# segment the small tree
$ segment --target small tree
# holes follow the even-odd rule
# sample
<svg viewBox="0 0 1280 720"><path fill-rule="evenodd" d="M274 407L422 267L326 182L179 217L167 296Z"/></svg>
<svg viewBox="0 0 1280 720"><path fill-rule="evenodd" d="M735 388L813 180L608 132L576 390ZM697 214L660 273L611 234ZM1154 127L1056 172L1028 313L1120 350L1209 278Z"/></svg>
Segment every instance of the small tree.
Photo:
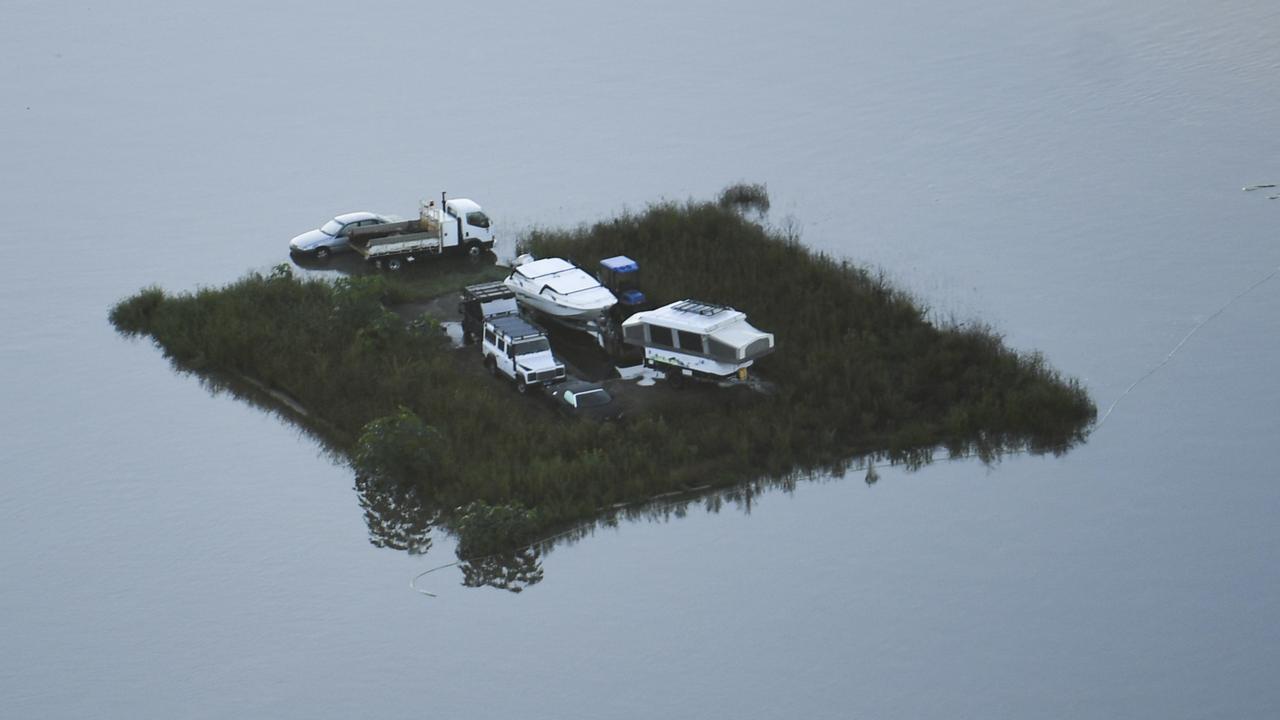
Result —
<svg viewBox="0 0 1280 720"><path fill-rule="evenodd" d="M358 471L376 478L396 482L404 482L426 477L438 480L447 466L447 445L440 433L403 405L397 414L374 420L365 425L356 445L352 461Z"/></svg>
<svg viewBox="0 0 1280 720"><path fill-rule="evenodd" d="M766 186L758 183L737 183L724 189L720 195L718 203L720 207L741 212L748 210L755 210L762 216L768 213L770 206L770 202Z"/></svg>
<svg viewBox="0 0 1280 720"><path fill-rule="evenodd" d="M492 554L509 553L534 541L536 533L540 525L538 513L516 502L500 505L490 505L482 501L474 501L459 509L454 524L459 540L457 551L459 558L469 559Z"/></svg>

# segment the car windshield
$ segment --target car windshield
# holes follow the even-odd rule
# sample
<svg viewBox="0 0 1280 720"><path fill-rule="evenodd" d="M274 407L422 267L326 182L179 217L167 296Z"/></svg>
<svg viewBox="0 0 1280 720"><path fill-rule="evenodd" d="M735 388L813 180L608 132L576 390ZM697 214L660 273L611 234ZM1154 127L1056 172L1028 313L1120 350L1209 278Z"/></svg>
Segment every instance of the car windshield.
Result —
<svg viewBox="0 0 1280 720"><path fill-rule="evenodd" d="M608 404L611 399L605 390L601 389L593 389L575 393L576 406L580 408L601 406Z"/></svg>
<svg viewBox="0 0 1280 720"><path fill-rule="evenodd" d="M513 354L518 356L528 354L546 351L550 350L548 341L544 338L539 338L520 342L513 344Z"/></svg>
<svg viewBox="0 0 1280 720"><path fill-rule="evenodd" d="M320 229L320 231L327 235L336 237L341 230L345 227L344 224L340 223L336 220L331 220L323 225Z"/></svg>
<svg viewBox="0 0 1280 720"><path fill-rule="evenodd" d="M466 214L466 219L467 223L473 226L486 229L490 227L490 219L482 212L477 211Z"/></svg>

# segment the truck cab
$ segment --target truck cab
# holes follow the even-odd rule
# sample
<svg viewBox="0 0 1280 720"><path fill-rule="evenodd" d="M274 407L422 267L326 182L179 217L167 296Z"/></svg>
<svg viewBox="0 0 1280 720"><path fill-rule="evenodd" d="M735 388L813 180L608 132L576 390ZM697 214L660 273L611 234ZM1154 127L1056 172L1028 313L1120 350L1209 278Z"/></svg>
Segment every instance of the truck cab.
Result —
<svg viewBox="0 0 1280 720"><path fill-rule="evenodd" d="M447 199L444 205L444 210L441 222L444 232L444 247L456 247L469 254L478 255L485 250L492 250L495 240L490 219L483 211L478 203L466 198Z"/></svg>
<svg viewBox="0 0 1280 720"><path fill-rule="evenodd" d="M503 315L486 320L483 325L482 350L485 367L495 376L501 374L512 380L520 393L526 393L531 386L544 385L562 380L566 377L565 366L553 356L546 333L517 315Z"/></svg>

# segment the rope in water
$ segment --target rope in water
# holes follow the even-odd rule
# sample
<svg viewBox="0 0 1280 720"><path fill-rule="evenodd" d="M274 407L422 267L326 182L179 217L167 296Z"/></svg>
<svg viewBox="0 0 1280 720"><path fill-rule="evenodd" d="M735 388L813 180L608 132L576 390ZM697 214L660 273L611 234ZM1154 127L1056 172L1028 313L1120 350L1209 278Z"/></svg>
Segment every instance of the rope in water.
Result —
<svg viewBox="0 0 1280 720"><path fill-rule="evenodd" d="M1199 322L1186 334L1160 362L1138 378L1122 393L1113 401L1098 423L1095 429L1100 428L1106 421L1121 401L1143 382L1169 363L1174 357L1199 330L1226 311L1233 304L1250 293L1257 288L1280 274L1280 266L1264 276L1230 299L1213 313Z"/></svg>
<svg viewBox="0 0 1280 720"><path fill-rule="evenodd" d="M1227 310L1231 305L1251 292L1259 286L1274 278L1280 271L1280 267L1277 268L1230 299L1213 313L1194 326L1173 348L1160 362L1134 381L1130 386L1113 401L1096 426L1095 430L1101 427L1110 416L1118 404L1141 383L1169 363L1173 358L1197 331ZM1250 192L1262 189L1276 188L1278 184L1270 183L1244 186L1243 191ZM1267 199L1280 199L1280 195L1272 195Z"/></svg>
<svg viewBox="0 0 1280 720"><path fill-rule="evenodd" d="M488 555L456 560L452 562L431 568L416 575L410 580L409 587L416 592L434 598L439 596L416 586L419 579L429 574L465 563L500 556L499 552ZM567 530L538 540L516 549L512 552L518 552L546 544L577 532L590 523L586 523Z"/></svg>

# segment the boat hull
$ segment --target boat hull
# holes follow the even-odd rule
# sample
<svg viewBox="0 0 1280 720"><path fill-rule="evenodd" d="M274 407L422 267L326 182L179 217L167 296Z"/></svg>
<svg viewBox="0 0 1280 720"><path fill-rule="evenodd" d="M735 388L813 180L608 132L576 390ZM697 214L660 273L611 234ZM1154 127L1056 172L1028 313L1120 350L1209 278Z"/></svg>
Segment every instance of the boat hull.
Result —
<svg viewBox="0 0 1280 720"><path fill-rule="evenodd" d="M506 283L507 287L515 294L519 303L533 310L556 318L588 320L597 318L608 310L616 301L590 303L582 304L569 304L562 299L558 301L541 295L530 293L514 283Z"/></svg>

